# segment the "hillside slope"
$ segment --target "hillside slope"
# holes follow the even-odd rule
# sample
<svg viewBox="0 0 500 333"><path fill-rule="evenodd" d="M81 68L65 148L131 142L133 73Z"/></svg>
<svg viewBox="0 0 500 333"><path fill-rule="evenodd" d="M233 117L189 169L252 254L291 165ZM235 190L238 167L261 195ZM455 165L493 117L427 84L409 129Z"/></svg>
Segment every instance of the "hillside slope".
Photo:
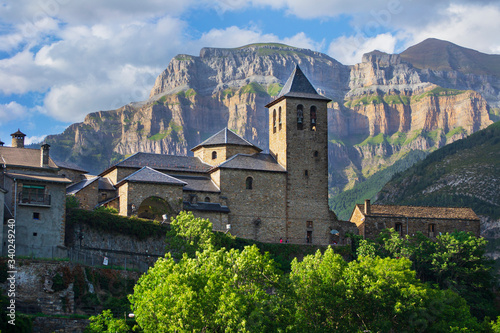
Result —
<svg viewBox="0 0 500 333"><path fill-rule="evenodd" d="M465 139L460 140L446 146L428 155L424 160L417 163L404 172L396 175L388 182L378 194L376 203L385 204L394 204L434 206L470 207L480 216L482 223L482 235L490 237L500 237L500 121L485 129L475 133Z"/></svg>

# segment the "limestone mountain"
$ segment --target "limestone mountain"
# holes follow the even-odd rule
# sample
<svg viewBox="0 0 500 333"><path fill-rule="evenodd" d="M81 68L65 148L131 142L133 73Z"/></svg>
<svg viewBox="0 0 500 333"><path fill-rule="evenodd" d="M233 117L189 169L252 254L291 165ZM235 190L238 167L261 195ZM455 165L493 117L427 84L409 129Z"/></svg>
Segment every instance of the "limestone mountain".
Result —
<svg viewBox="0 0 500 333"><path fill-rule="evenodd" d="M426 66L427 59L417 56L429 48L429 41L425 41L398 55L375 51L365 55L361 63L347 67L326 54L279 44L255 44L233 49L203 48L199 56L179 55L172 59L165 70L158 76L147 101L132 103L116 110L95 112L88 115L83 122L71 125L62 134L49 136L46 140L51 146L56 160L73 162L95 173L125 157L138 151L168 154L190 154L189 149L226 126L265 150L268 146L268 118L265 106L279 91L296 64L300 66L318 92L332 99L329 108L329 129L330 187L332 196L363 182L376 173L384 170L413 150L429 151L466 136L489 125L499 117L500 95L500 79L495 69L499 66L498 56L493 56L490 62L482 62L489 55L471 56L461 62L448 60L450 66L438 67L435 61ZM486 70L463 71L461 65L471 63ZM464 48L451 44L449 54L467 53ZM449 47L449 42L433 40L433 47Z"/></svg>

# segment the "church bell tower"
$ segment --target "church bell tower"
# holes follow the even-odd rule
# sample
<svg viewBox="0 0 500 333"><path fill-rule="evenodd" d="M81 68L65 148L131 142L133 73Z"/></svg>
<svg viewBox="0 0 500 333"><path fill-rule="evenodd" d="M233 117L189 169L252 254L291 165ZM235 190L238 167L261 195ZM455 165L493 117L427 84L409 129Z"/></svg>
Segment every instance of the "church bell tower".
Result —
<svg viewBox="0 0 500 333"><path fill-rule="evenodd" d="M277 98L266 106L269 110L269 149L271 154L287 171L286 196L286 237L293 243L302 243L325 244L329 243L332 220L336 219L334 214L330 210L328 204L328 140L327 103L331 100L318 94L298 65L297 65Z"/></svg>

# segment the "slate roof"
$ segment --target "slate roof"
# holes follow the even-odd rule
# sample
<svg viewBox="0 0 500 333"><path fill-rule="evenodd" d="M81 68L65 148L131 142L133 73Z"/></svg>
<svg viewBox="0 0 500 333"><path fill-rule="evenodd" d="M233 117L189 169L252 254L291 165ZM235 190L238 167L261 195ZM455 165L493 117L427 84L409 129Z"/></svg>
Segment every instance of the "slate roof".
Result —
<svg viewBox="0 0 500 333"><path fill-rule="evenodd" d="M269 154L257 153L255 154L238 154L231 157L231 158L217 166L214 170L218 168L253 170L273 172L288 172Z"/></svg>
<svg viewBox="0 0 500 333"><path fill-rule="evenodd" d="M41 168L41 153L39 149L19 148L0 146L0 164L4 163L8 166L15 166L32 167ZM49 158L49 168L58 168L57 166L51 158Z"/></svg>
<svg viewBox="0 0 500 333"><path fill-rule="evenodd" d="M214 212L229 213L230 211L228 207L227 206L223 206L219 203L198 202L197 204L192 204L188 201L184 201L183 204L183 209L189 211L209 211Z"/></svg>
<svg viewBox="0 0 500 333"><path fill-rule="evenodd" d="M210 170L211 166L202 162L201 160L195 157L158 154L150 153L138 152L115 165L115 167L127 167L140 168L148 166L157 170L179 171L192 172L207 172ZM103 175L109 169L100 174Z"/></svg>
<svg viewBox="0 0 500 333"><path fill-rule="evenodd" d="M226 127L190 150L193 151L202 147L211 146L227 145L250 146L256 148L260 152L262 150L235 133L230 130Z"/></svg>
<svg viewBox="0 0 500 333"><path fill-rule="evenodd" d="M267 107L271 106L278 101L285 97L290 97L321 100L331 101L329 98L319 95L315 89L297 64L295 70L291 74L279 94L277 98L266 106Z"/></svg>
<svg viewBox="0 0 500 333"><path fill-rule="evenodd" d="M443 207L433 207L411 206L383 205L370 205L370 214L367 216L374 217L402 217L422 219L446 219L469 220L477 220L479 219L471 208ZM364 214L364 204L356 204L357 208Z"/></svg>
<svg viewBox="0 0 500 333"><path fill-rule="evenodd" d="M99 177L98 190L105 190L112 191L116 190L116 189L111 182L109 178L105 177Z"/></svg>
<svg viewBox="0 0 500 333"><path fill-rule="evenodd" d="M80 167L73 163L69 162L54 161L56 165L60 168L68 169L78 171L84 173L88 173L88 171Z"/></svg>
<svg viewBox="0 0 500 333"><path fill-rule="evenodd" d="M100 178L101 177L96 176L96 177L88 179L83 180L77 183L71 185L66 188L66 194L74 195Z"/></svg>
<svg viewBox="0 0 500 333"><path fill-rule="evenodd" d="M182 189L185 191L213 192L220 193L220 189L217 186L209 177L197 176L176 175L172 174L171 176L179 180L186 182L188 184Z"/></svg>
<svg viewBox="0 0 500 333"><path fill-rule="evenodd" d="M70 179L61 176L55 175L48 175L30 174L18 173L8 172L4 174L13 179L20 179L34 181L46 182L59 183L64 183L68 184L72 182Z"/></svg>
<svg viewBox="0 0 500 333"><path fill-rule="evenodd" d="M122 180L116 185L117 187L122 185L123 183L128 182L153 183L158 184L165 184L182 186L187 185L184 181L182 181L146 166L126 177Z"/></svg>

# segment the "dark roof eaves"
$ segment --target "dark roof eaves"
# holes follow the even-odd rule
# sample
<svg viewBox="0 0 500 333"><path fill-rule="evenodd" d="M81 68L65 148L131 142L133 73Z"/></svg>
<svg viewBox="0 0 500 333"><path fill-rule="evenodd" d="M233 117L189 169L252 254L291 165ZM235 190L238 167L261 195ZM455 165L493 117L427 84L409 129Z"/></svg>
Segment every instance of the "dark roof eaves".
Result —
<svg viewBox="0 0 500 333"><path fill-rule="evenodd" d="M269 108L287 98L302 99L317 100L328 101L328 102L332 101L331 99L324 96L318 94L316 97L310 96L305 96L307 95L301 96L297 96L286 94L282 96L281 96L273 101L264 106L267 108Z"/></svg>

